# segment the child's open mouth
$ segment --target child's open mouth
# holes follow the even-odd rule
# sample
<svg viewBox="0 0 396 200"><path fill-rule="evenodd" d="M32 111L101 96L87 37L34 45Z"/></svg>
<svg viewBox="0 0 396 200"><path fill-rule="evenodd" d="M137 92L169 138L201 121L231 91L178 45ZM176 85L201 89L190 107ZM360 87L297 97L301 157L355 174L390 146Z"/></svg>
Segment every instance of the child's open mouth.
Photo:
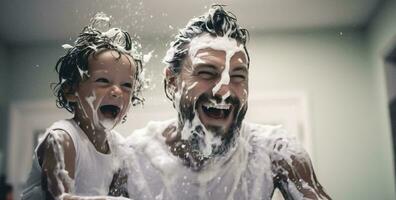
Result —
<svg viewBox="0 0 396 200"><path fill-rule="evenodd" d="M120 108L118 106L112 105L103 105L99 107L101 108L100 109L101 113L105 116L103 117L114 119L117 117L120 112Z"/></svg>

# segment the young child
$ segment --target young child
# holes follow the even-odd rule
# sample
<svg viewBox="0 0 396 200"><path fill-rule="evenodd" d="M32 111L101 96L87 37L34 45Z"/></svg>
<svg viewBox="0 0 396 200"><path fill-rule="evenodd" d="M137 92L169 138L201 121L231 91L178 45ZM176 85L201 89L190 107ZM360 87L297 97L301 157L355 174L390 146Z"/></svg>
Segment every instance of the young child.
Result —
<svg viewBox="0 0 396 200"><path fill-rule="evenodd" d="M57 121L49 127L42 142L37 146L31 171L21 199L114 199L106 196L109 192L109 188L114 175L119 168L120 158L117 154L122 140L121 136L112 129L125 119L130 105L143 100L139 96L143 84L141 55L136 52L136 43L132 43L130 35L126 32L117 28L109 29L109 18L104 13L98 13L79 35L73 46L69 45L62 45L68 50L65 56L61 57L56 64L56 70L59 76L59 81L54 89L58 107L63 108L74 114L74 118ZM104 28L108 29L107 31L100 30Z"/></svg>

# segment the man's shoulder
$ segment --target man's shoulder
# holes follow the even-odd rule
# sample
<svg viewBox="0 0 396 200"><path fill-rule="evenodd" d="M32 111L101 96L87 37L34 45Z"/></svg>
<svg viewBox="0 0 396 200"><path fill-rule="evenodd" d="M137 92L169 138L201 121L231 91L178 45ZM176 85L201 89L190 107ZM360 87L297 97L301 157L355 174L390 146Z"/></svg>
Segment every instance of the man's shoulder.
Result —
<svg viewBox="0 0 396 200"><path fill-rule="evenodd" d="M251 145L264 148L271 152L277 150L274 148L278 147L294 149L300 149L301 146L295 136L291 134L281 125L269 125L253 123L244 123L243 129L244 129L243 133L248 140Z"/></svg>
<svg viewBox="0 0 396 200"><path fill-rule="evenodd" d="M287 137L288 135L286 131L283 127L282 125L278 125L260 124L256 123L244 122L242 128L242 133L245 137L262 140L266 140L278 137Z"/></svg>

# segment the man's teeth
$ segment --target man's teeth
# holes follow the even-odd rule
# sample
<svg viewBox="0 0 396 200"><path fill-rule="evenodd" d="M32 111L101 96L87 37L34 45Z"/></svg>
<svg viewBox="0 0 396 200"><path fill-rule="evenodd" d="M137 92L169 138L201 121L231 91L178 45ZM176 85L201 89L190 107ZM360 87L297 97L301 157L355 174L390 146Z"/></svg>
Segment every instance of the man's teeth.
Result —
<svg viewBox="0 0 396 200"><path fill-rule="evenodd" d="M203 104L203 106L209 109L210 108L220 109L224 109L226 110L230 109L231 105L232 104L225 104L223 103L219 104L210 102L208 103Z"/></svg>

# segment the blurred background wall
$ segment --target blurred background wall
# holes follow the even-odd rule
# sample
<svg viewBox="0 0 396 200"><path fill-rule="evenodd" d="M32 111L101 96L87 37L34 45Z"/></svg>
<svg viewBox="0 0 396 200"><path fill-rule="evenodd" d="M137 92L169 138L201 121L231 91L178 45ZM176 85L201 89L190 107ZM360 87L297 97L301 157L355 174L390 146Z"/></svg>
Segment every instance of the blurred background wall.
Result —
<svg viewBox="0 0 396 200"><path fill-rule="evenodd" d="M264 5L253 1L249 2L223 1L238 18L242 26L246 24L251 33L251 39L248 45L251 57L250 80L250 98L263 93L298 91L306 95L308 101L312 148L313 163L320 181L333 198L351 200L376 199L391 200L395 199L395 181L393 147L388 105L389 101L387 91L384 59L391 48L396 46L396 1L335 1L334 5L322 0L312 4L324 4L329 6L313 7L305 13L299 13L294 9L294 5L307 6L313 1L286 1L282 3L268 0ZM0 143L1 173L8 175L7 162L12 154L9 147L10 129L10 110L13 104L42 101L55 102L49 83L56 81L54 66L57 60L65 52L60 46L65 43L71 43L82 27L95 12L103 10L114 15L114 21L121 17L121 25L134 24L127 29L139 32L146 53L154 49L153 57L146 67L151 78L153 87L145 92L146 104L144 108L133 108L127 122L142 128L146 122L138 120L139 116L152 109L159 100L165 105L151 118L160 120L175 116L170 103L166 102L162 89L162 70L164 66L161 61L171 37L180 28L193 16L197 16L206 11L212 1L190 2L197 9L182 8L176 9L177 13L154 6L153 1L114 1L114 8L101 1L74 1L57 3L41 0L30 6L43 8L43 13L33 20L43 20L44 25L36 27L41 31L24 31L24 23L28 23L29 19L19 19L14 16L28 17L29 7L23 8L17 0L14 7L7 7L20 14L9 17L2 15L0 22L8 21L9 26L2 26L0 41ZM248 11L261 17L259 6L266 6L265 11L271 10L271 6L282 7L283 13L274 14L269 16L278 27L260 27L243 17ZM356 22L348 23L327 23L316 19L332 15L351 15L366 2L368 12ZM312 21L310 26L297 23L282 27L285 21L297 21L300 15L306 17L300 20ZM149 33L145 32L152 21L165 20L160 22L161 26ZM55 12L62 8L73 11L69 15ZM131 16L123 17L123 12L141 12ZM15 38L9 35L5 29L14 29ZM129 126L120 129L125 135L129 135ZM349 10L344 8L353 2L358 6ZM168 2L177 7L180 2L173 0ZM55 19L49 17L57 14L62 16ZM266 22L267 18L259 18L255 20ZM327 8L335 8L334 12L326 11ZM56 26L58 22L66 25L62 27ZM135 22L137 18L147 20ZM126 2L128 6L122 6Z"/></svg>

